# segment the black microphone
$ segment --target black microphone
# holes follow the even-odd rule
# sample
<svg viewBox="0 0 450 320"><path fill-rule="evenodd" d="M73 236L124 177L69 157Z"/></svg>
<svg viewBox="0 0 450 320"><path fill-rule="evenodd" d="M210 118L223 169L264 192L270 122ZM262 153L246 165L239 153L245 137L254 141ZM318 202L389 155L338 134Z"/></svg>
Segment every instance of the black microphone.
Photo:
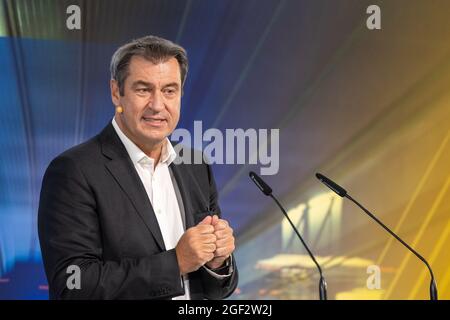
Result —
<svg viewBox="0 0 450 320"><path fill-rule="evenodd" d="M330 179L319 173L316 173L316 177L323 183L332 190L340 196L347 198L354 203L389 233L409 250L424 263L427 267L429 271L431 276L430 289L430 300L438 300L438 295L437 286L435 280L434 275L430 266L426 259L424 258L405 242L396 234L392 231L376 217L369 211L349 195L346 190L334 182Z"/></svg>
<svg viewBox="0 0 450 320"><path fill-rule="evenodd" d="M276 198L272 193L272 189L255 173L252 171L248 173L251 179L265 195L270 197L274 200L285 216L294 230L296 234L300 240L307 251L309 255L317 267L320 275L319 288L319 292L320 300L327 300L327 286L324 276L323 278L322 270L320 266L312 253L301 236L297 229L287 214L285 210Z"/></svg>

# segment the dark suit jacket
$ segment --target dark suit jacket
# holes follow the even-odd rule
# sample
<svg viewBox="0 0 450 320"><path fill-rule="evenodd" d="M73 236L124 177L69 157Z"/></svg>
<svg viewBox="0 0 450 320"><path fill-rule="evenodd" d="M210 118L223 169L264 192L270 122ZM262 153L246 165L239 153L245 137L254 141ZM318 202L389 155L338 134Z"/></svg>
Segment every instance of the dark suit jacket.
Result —
<svg viewBox="0 0 450 320"><path fill-rule="evenodd" d="M40 198L38 221L40 242L51 299L167 299L184 293L175 250L166 250L156 217L143 185L125 148L110 123L98 136L61 154L51 162L44 176ZM193 226L202 220L208 214L220 212L216 187L210 167L206 164L193 165L172 163L170 167L180 192L184 207L186 228ZM203 267L189 275L192 299L221 299L230 295L237 286L238 274L233 258L234 270L232 276L221 280L214 278ZM78 265L81 270L81 289L68 290L66 282L70 274L66 272L69 265Z"/></svg>

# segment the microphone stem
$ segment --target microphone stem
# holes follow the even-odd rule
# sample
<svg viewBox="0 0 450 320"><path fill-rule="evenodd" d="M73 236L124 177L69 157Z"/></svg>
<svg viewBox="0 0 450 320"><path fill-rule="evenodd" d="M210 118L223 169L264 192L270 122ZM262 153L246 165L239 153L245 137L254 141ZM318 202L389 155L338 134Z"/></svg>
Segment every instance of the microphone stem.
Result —
<svg viewBox="0 0 450 320"><path fill-rule="evenodd" d="M308 247L295 226L289 217L286 211L273 194L268 195L274 200L283 213L287 219L298 237L307 251L309 255L317 267L320 275L319 291L320 295L320 300L327 300L327 286L324 276L323 278L322 270L320 266L316 260L313 254Z"/></svg>
<svg viewBox="0 0 450 320"><path fill-rule="evenodd" d="M426 260L417 252L411 247L392 231L376 217L374 215L348 194L344 195L346 197L360 208L368 215L374 220L389 233L408 249L420 259L427 267L429 271L431 276L430 291L430 300L438 300L437 286L435 280L434 275L430 266Z"/></svg>

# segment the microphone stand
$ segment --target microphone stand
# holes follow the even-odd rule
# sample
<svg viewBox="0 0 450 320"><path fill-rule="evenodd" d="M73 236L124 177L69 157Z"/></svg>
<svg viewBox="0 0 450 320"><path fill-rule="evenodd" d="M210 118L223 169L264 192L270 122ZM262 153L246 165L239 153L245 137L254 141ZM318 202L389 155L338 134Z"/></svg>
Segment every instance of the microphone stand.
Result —
<svg viewBox="0 0 450 320"><path fill-rule="evenodd" d="M430 289L430 300L438 300L438 294L437 287L432 269L424 257L423 257L392 231L383 223L375 216L357 201L348 194L344 196L355 204L374 220L390 234L409 250L424 263L427 267L429 271L431 276Z"/></svg>
<svg viewBox="0 0 450 320"><path fill-rule="evenodd" d="M308 247L295 226L292 222L284 208L273 194L271 188L254 172L250 171L249 176L251 179L261 191L264 195L269 196L272 198L281 210L305 248L318 269L320 276L319 288L319 292L320 300L327 300L327 285L320 266L316 260L314 256Z"/></svg>
<svg viewBox="0 0 450 320"><path fill-rule="evenodd" d="M294 231L302 243L311 258L316 265L318 269L320 275L319 288L319 292L320 300L327 300L327 284L324 277L323 276L322 270L320 266L316 260L313 254L308 247L302 237L293 223L289 217L287 213L283 207L279 202L275 196L271 193L269 196L274 200L283 213L285 217L286 217Z"/></svg>
<svg viewBox="0 0 450 320"><path fill-rule="evenodd" d="M430 287L430 300L438 300L438 294L436 282L431 268L428 262L417 252L405 242L376 217L368 210L358 202L350 196L346 190L336 183L330 179L319 173L316 173L316 177L323 183L332 190L340 196L348 199L358 206L361 209L370 217L375 221L391 235L423 262L427 267L429 271L431 276Z"/></svg>

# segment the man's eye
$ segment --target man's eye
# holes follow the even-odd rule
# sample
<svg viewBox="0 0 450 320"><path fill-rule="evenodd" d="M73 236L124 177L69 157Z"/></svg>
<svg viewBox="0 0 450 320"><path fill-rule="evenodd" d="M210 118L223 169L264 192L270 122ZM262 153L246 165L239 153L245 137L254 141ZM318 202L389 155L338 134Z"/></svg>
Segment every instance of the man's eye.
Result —
<svg viewBox="0 0 450 320"><path fill-rule="evenodd" d="M147 88L139 88L135 90L137 91L135 92L141 93L145 93L149 91Z"/></svg>
<svg viewBox="0 0 450 320"><path fill-rule="evenodd" d="M167 88L169 89L165 89L164 92L165 94L172 95L176 93L176 90L175 89Z"/></svg>

